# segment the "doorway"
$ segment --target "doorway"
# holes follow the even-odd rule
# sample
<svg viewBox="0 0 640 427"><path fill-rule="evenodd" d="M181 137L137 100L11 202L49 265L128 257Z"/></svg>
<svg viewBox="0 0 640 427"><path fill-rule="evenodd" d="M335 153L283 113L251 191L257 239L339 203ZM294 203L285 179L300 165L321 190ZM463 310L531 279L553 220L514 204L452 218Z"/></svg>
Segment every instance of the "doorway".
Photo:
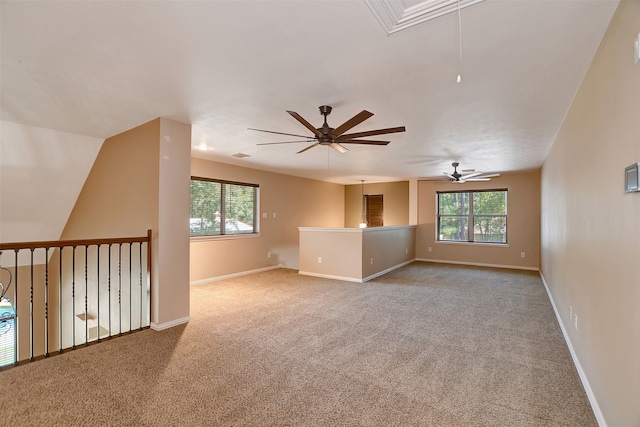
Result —
<svg viewBox="0 0 640 427"><path fill-rule="evenodd" d="M383 194L377 195L365 195L365 206L367 225L370 227L379 227L383 226Z"/></svg>

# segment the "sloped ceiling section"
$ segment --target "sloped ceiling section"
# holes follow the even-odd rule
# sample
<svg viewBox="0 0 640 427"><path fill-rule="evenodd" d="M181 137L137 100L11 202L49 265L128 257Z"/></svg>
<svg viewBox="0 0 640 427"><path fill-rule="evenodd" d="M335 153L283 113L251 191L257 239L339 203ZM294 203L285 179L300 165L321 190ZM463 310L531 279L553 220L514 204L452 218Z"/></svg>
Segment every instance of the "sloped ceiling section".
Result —
<svg viewBox="0 0 640 427"><path fill-rule="evenodd" d="M30 126L0 120L0 243L33 241L58 240L102 145L103 139Z"/></svg>

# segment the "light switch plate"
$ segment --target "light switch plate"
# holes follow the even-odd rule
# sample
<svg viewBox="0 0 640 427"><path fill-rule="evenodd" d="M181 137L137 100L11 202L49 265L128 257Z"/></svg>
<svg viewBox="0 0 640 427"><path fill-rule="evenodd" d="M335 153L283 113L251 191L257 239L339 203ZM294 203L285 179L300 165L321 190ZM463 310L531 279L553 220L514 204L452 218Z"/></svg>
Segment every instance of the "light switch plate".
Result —
<svg viewBox="0 0 640 427"><path fill-rule="evenodd" d="M640 60L640 32L634 42L634 64L637 64Z"/></svg>

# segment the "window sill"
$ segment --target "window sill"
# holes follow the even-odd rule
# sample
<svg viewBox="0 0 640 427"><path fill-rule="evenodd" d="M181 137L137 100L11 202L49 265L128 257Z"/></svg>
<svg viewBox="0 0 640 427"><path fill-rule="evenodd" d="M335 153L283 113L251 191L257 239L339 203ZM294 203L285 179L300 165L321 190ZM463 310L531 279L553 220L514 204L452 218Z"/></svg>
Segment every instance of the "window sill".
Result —
<svg viewBox="0 0 640 427"><path fill-rule="evenodd" d="M199 242L212 241L225 240L248 239L257 238L261 237L261 233L255 234L245 234L229 235L207 236L190 236L190 242Z"/></svg>
<svg viewBox="0 0 640 427"><path fill-rule="evenodd" d="M479 242L475 242L453 241L441 241L439 240L434 242L436 244L444 244L459 245L478 246L482 246L499 247L508 248L510 244L506 243L501 243Z"/></svg>

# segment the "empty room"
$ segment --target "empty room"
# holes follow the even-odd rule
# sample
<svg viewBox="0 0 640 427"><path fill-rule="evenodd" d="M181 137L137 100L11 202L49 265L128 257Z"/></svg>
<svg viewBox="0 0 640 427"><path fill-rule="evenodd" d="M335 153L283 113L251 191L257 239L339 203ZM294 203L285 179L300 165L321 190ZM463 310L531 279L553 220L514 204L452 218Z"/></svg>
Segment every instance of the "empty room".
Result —
<svg viewBox="0 0 640 427"><path fill-rule="evenodd" d="M0 1L0 389L5 393L0 418L2 425L387 426L640 426L640 132L640 1L351 0L269 1Z"/></svg>

